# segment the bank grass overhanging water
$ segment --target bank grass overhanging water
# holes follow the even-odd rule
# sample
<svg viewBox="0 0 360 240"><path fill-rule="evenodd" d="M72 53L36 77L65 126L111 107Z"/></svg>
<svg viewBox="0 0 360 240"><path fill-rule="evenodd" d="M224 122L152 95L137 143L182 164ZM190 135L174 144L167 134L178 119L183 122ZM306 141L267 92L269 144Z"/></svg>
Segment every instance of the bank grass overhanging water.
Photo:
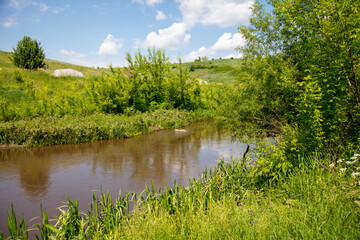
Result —
<svg viewBox="0 0 360 240"><path fill-rule="evenodd" d="M42 224L38 225L40 239L209 239L349 239L357 239L360 235L360 207L358 202L360 193L359 188L354 179L340 172L336 177L317 164L315 159L308 159L311 163L307 165L301 164L300 168L292 173L284 180L274 183L259 181L247 167L244 161L232 159L231 163L219 162L216 168L204 172L199 179L191 179L187 187L179 186L176 182L172 188L167 187L163 190L156 191L153 185L138 194L129 191L124 195L120 194L114 202L109 192L102 192L98 195L94 194L90 206L90 210L86 213L80 212L77 201L68 199L67 204L59 209L59 215L55 221L49 220L45 210L41 206ZM25 222L16 217L13 210L9 212L8 222L11 238L27 239L29 235L33 234L27 227Z"/></svg>
<svg viewBox="0 0 360 240"><path fill-rule="evenodd" d="M132 115L121 115L98 113L81 116L66 115L62 117L41 117L29 120L23 120L11 122L0 122L0 145L5 146L24 146L29 147L62 144L79 143L132 137L140 134L144 134L163 129L180 128L192 122L209 119L213 117L213 112L210 110L196 110L198 111L176 110L156 110L151 112L139 113Z"/></svg>

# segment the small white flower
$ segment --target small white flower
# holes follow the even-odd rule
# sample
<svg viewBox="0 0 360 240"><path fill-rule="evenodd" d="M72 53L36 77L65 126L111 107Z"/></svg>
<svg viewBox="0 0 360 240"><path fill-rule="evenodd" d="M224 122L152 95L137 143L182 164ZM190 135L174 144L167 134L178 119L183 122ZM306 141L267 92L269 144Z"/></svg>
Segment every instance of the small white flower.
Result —
<svg viewBox="0 0 360 240"><path fill-rule="evenodd" d="M360 167L357 167L356 170L360 170Z"/></svg>
<svg viewBox="0 0 360 240"><path fill-rule="evenodd" d="M332 168L336 165L333 163L328 166L331 168Z"/></svg>
<svg viewBox="0 0 360 240"><path fill-rule="evenodd" d="M342 163L344 160L345 159L340 159L336 162L338 163Z"/></svg>
<svg viewBox="0 0 360 240"><path fill-rule="evenodd" d="M340 168L340 172L345 172L347 169L348 168Z"/></svg>
<svg viewBox="0 0 360 240"><path fill-rule="evenodd" d="M349 159L351 160L356 160L358 158L354 156Z"/></svg>
<svg viewBox="0 0 360 240"><path fill-rule="evenodd" d="M360 157L360 154L354 154L354 157Z"/></svg>
<svg viewBox="0 0 360 240"><path fill-rule="evenodd" d="M360 172L354 172L350 175L354 178L358 176L360 176Z"/></svg>
<svg viewBox="0 0 360 240"><path fill-rule="evenodd" d="M346 165L350 165L354 162L350 161L346 161L346 163L345 161Z"/></svg>

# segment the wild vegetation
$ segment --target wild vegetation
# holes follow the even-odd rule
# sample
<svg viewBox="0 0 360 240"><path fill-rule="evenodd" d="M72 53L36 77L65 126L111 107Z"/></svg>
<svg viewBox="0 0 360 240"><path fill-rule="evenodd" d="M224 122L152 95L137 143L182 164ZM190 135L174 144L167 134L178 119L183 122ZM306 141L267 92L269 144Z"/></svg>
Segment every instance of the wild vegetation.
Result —
<svg viewBox="0 0 360 240"><path fill-rule="evenodd" d="M242 63L243 59L213 59L209 60L206 58L199 58L193 62L183 63L189 70L191 75L199 78L204 81L208 83L216 83L220 84L229 83L235 83L238 79L240 72L240 68L239 68Z"/></svg>
<svg viewBox="0 0 360 240"><path fill-rule="evenodd" d="M12 67L8 62L4 61L0 75L0 130L0 144L30 146L74 143L134 136L140 133L147 133L156 129L180 127L190 122L209 118L211 109L215 105L209 104L217 96L209 96L209 101L206 100L208 90L201 91L201 87L196 77L190 77L188 69L181 63L171 65L163 50L149 50L147 57L138 51L134 59L128 54L129 67L123 68L98 69L74 68L85 72L85 78L71 77L51 77L52 70L42 70L30 72ZM53 62L57 66L66 66L65 64ZM2 53L4 60L10 54Z"/></svg>
<svg viewBox="0 0 360 240"><path fill-rule="evenodd" d="M250 26L240 26L239 31L245 38L246 44L238 49L244 57L231 67L210 67L217 61L203 59L187 65L193 74L203 69L210 72L216 69L228 69L237 78L231 79L232 84L198 86L181 62L176 66L170 67L162 51L150 51L146 57L139 53L133 58L128 56L129 68L114 70L109 74L93 80L83 93L95 105L89 113L105 117L104 112L112 113L121 112L130 115L136 112L178 108L185 109L216 109L219 124L229 123L238 139L254 140L256 149L251 153L257 157L256 163L250 163L251 158L234 160L229 165L221 161L216 168L205 172L199 179L190 180L186 187L176 185L156 193L153 187L147 188L140 194L126 193L113 202L109 194L94 195L89 211L81 214L76 201L69 200L67 206L60 209L59 215L54 222L48 219L46 211L42 209L43 223L39 224L40 238L72 239L101 238L105 239L122 238L128 239L143 238L186 239L190 238L303 239L357 239L360 235L360 123L359 98L360 2L353 0L337 1L269 0L273 10L269 13L257 0L252 7ZM8 225L12 238L27 238L28 230L26 223L9 210ZM178 86L175 95L167 95L174 85ZM55 111L54 116L49 112L43 115L64 117ZM270 137L275 141L262 141L266 137ZM145 94L148 89L152 89L150 95ZM150 126L157 125L150 120ZM105 89L103 84L109 84Z"/></svg>
<svg viewBox="0 0 360 240"><path fill-rule="evenodd" d="M130 116L126 115L113 115L101 113L95 113L84 116L76 116L66 115L60 118L51 116L35 118L30 120L24 120L0 123L0 143L12 146L24 146L28 147L50 145L88 142L131 137L152 132L157 130L166 129L180 128L192 122L208 119L212 117L212 111L194 111L190 112L185 110L157 110L149 112L135 114Z"/></svg>

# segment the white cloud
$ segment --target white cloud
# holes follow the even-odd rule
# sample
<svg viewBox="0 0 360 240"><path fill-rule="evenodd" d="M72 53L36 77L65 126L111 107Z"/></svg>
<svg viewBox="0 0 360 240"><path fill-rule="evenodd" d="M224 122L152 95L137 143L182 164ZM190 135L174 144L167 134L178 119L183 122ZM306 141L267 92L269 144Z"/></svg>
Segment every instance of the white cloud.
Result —
<svg viewBox="0 0 360 240"><path fill-rule="evenodd" d="M58 52L62 55L65 56L74 57L78 57L78 58L82 57L86 57L86 54L75 52L77 51L71 50L62 49Z"/></svg>
<svg viewBox="0 0 360 240"><path fill-rule="evenodd" d="M183 16L183 21L187 26L191 27L196 24L199 23L206 25L217 25L222 27L237 26L240 24L247 24L251 11L249 7L253 2L253 0L175 0L180 3L180 10Z"/></svg>
<svg viewBox="0 0 360 240"><path fill-rule="evenodd" d="M40 11L45 12L51 12L55 14L59 14L57 13L67 10L65 9L71 7L68 5L65 6L67 7L54 7L56 8L50 7L44 3L39 3L34 1L33 3L32 1L32 5L37 6L39 7Z"/></svg>
<svg viewBox="0 0 360 240"><path fill-rule="evenodd" d="M116 55L99 55L98 52L82 53L73 50L61 49L59 52L61 56L58 59L61 61L67 62L83 66L92 67L109 67L110 64L115 67L121 67L126 66L126 61L124 55L120 54Z"/></svg>
<svg viewBox="0 0 360 240"><path fill-rule="evenodd" d="M16 10L19 12L25 8L31 6L39 7L39 10L42 12L51 12L55 14L65 10L71 6L69 4L65 5L65 7L57 7L53 8L44 3L31 0L10 0L7 6Z"/></svg>
<svg viewBox="0 0 360 240"><path fill-rule="evenodd" d="M244 44L245 43L243 38L242 38L241 34L237 33L233 34L229 33L224 33L212 46L208 47L207 48L203 46L197 50L193 51L184 58L185 61L192 61L198 58L199 57L207 56L208 57L213 57L222 54L227 56L223 58L230 58L232 57L237 58L241 56L237 53L233 53L235 52L235 48Z"/></svg>
<svg viewBox="0 0 360 240"><path fill-rule="evenodd" d="M223 59L237 58L241 58L242 56L242 54L240 53L233 53L228 55L222 58L225 58Z"/></svg>
<svg viewBox="0 0 360 240"><path fill-rule="evenodd" d="M13 8L19 11L30 4L31 4L31 1L29 0L10 0L8 4L9 7L12 8Z"/></svg>
<svg viewBox="0 0 360 240"><path fill-rule="evenodd" d="M240 33L236 33L232 35L231 33L224 33L211 48L215 51L229 51L233 50L240 45L242 45L245 43L243 38L241 34Z"/></svg>
<svg viewBox="0 0 360 240"><path fill-rule="evenodd" d="M118 52L117 52L121 47L122 49L122 39L118 38L118 39L113 36L112 34L108 34L106 38L101 44L99 48L98 54L101 55L118 55Z"/></svg>
<svg viewBox="0 0 360 240"><path fill-rule="evenodd" d="M164 1L162 0L145 0L145 2L147 5L154 6L156 4L162 3ZM132 3L135 3L143 5L144 4L144 0L132 0Z"/></svg>
<svg viewBox="0 0 360 240"><path fill-rule="evenodd" d="M202 47L195 51L192 51L191 53L184 57L184 61L186 62L190 62L193 61L199 57L208 56L213 55L215 53L209 48L205 48L203 45Z"/></svg>
<svg viewBox="0 0 360 240"><path fill-rule="evenodd" d="M188 44L191 37L191 35L186 33L186 27L184 23L174 23L168 28L159 30L158 33L154 32L149 33L147 36L145 41L140 44L144 47L151 47L167 49L171 50L175 50Z"/></svg>
<svg viewBox="0 0 360 240"><path fill-rule="evenodd" d="M17 24L17 15L15 14L13 15L12 15L8 17L2 22L2 26L6 28L9 28Z"/></svg>
<svg viewBox="0 0 360 240"><path fill-rule="evenodd" d="M165 20L167 18L165 14L161 11L157 11L156 20L158 21Z"/></svg>
<svg viewBox="0 0 360 240"><path fill-rule="evenodd" d="M42 3L38 4L40 5L40 11L45 12L49 9L49 6L45 5L47 4Z"/></svg>
<svg viewBox="0 0 360 240"><path fill-rule="evenodd" d="M146 0L146 2L147 4L152 6L156 4L162 3L164 1L162 0Z"/></svg>

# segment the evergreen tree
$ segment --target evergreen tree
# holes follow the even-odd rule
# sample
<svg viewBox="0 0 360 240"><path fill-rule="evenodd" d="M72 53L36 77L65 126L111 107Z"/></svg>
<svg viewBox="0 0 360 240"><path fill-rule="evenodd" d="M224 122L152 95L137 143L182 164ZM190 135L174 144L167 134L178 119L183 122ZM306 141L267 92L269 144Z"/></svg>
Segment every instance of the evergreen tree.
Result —
<svg viewBox="0 0 360 240"><path fill-rule="evenodd" d="M37 40L33 40L29 37L24 35L23 39L18 42L16 48L17 49L13 48L14 53L11 59L15 66L31 70L43 67L45 66L45 61L44 63L45 56L44 52L40 45L40 42L37 42Z"/></svg>

